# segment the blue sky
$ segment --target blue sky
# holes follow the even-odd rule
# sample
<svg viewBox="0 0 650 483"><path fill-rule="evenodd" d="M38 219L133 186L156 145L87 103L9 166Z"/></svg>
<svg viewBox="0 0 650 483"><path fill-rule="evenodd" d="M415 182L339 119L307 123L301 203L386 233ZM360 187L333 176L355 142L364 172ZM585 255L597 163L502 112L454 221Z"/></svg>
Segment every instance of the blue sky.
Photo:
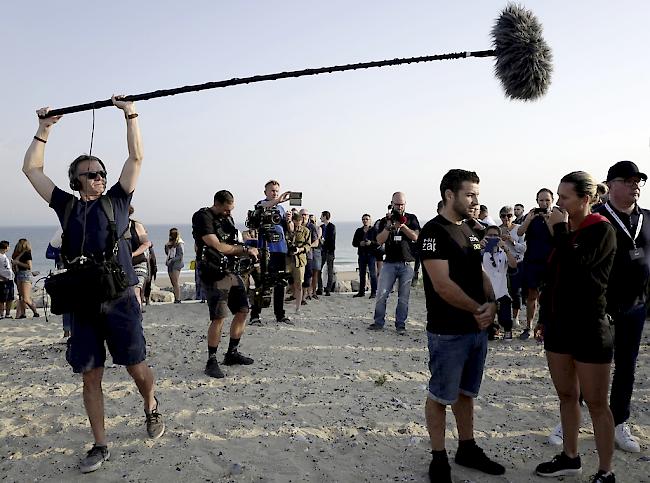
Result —
<svg viewBox="0 0 650 483"><path fill-rule="evenodd" d="M439 179L449 168L475 169L481 178L481 200L495 212L504 204L524 203L528 208L540 186L555 190L562 175L580 168L603 180L608 166L621 159L635 160L647 173L650 136L649 66L648 59L650 3L635 1L539 1L522 2L538 16L555 57L553 82L546 97L532 104L506 100L494 76L492 59L466 59L325 75L205 91L137 103L145 148L145 166L133 201L140 219L146 223L187 223L195 209L210 204L215 190L228 189L235 193L237 221L261 197L265 181L279 178L283 188L303 192L304 205L313 212L331 210L334 220L357 220L365 211L379 217L394 190L407 192L407 209L425 220L431 217L439 197ZM11 2L4 6L0 32L4 68L0 80L3 96L0 136L2 226L55 224L54 214L31 188L20 170L24 153L38 125L33 111L42 106L61 107L110 97L112 93L136 93L222 79L337 64L490 48L489 31L505 3L487 0L470 2L413 1L173 2ZM88 112L67 115L55 126L46 148L46 173L61 187L67 186L66 165L89 146L92 115ZM94 152L108 164L109 183L115 181L126 155L124 119L116 109L97 110Z"/></svg>

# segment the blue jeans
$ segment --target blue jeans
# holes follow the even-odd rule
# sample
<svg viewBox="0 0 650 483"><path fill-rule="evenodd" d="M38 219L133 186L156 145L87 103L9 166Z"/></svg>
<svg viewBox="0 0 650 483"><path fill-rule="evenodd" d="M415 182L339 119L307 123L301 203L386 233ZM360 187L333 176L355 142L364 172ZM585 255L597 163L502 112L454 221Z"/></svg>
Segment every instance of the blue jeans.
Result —
<svg viewBox="0 0 650 483"><path fill-rule="evenodd" d="M614 424L618 425L628 420L630 415L630 405L634 384L635 369L646 315L646 305L640 304L614 317L614 368L610 398L610 406L614 419Z"/></svg>
<svg viewBox="0 0 650 483"><path fill-rule="evenodd" d="M360 284L359 293L365 293L366 281L366 272L369 272L371 287L371 294L376 294L377 288L376 265L376 259L373 254L363 253L358 254L359 274Z"/></svg>
<svg viewBox="0 0 650 483"><path fill-rule="evenodd" d="M413 262L385 262L382 267L378 283L378 288L374 316L374 323L379 326L383 327L385 323L386 304L390 293L394 285L396 280L399 281L398 288L398 301L396 309L396 320L395 324L397 328L401 328L405 327L405 323L408 316L408 308L411 285L414 271L413 266Z"/></svg>

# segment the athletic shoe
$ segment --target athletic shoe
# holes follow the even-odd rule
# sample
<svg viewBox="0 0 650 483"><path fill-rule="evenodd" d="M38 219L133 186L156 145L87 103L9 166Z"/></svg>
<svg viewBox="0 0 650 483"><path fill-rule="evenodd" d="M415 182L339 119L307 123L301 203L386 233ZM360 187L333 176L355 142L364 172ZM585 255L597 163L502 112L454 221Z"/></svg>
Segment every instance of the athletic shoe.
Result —
<svg viewBox="0 0 650 483"><path fill-rule="evenodd" d="M294 299L296 298L292 295L290 296L284 300L286 301L284 302L288 302L296 300Z"/></svg>
<svg viewBox="0 0 650 483"><path fill-rule="evenodd" d="M353 295L353 299L354 298L364 297L366 293L360 292Z"/></svg>
<svg viewBox="0 0 650 483"><path fill-rule="evenodd" d="M548 443L554 446L563 446L563 431L561 423L558 423L549 435L548 438Z"/></svg>
<svg viewBox="0 0 650 483"><path fill-rule="evenodd" d="M530 338L530 329L526 328L528 329L524 329L522 333L520 334L519 339L522 340L526 340Z"/></svg>
<svg viewBox="0 0 650 483"><path fill-rule="evenodd" d="M503 340L506 341L512 341L513 339L512 332L510 331L505 331L503 336Z"/></svg>
<svg viewBox="0 0 650 483"><path fill-rule="evenodd" d="M249 325L255 325L262 326L262 323L260 318L258 317L254 317L256 318L251 318L249 322Z"/></svg>
<svg viewBox="0 0 650 483"><path fill-rule="evenodd" d="M231 352L227 352L224 358L223 365L248 365L253 364L254 360L248 357L241 354L235 349Z"/></svg>
<svg viewBox="0 0 650 483"><path fill-rule="evenodd" d="M396 331L398 335L404 335L406 334L406 330L405 327L401 327L401 326L396 328Z"/></svg>
<svg viewBox="0 0 650 483"><path fill-rule="evenodd" d="M385 328L384 327L375 323L373 323L367 327L368 330L375 331L381 331Z"/></svg>
<svg viewBox="0 0 650 483"><path fill-rule="evenodd" d="M214 356L210 356L206 364L205 373L207 375L214 378L223 378L225 374L221 371L215 354Z"/></svg>
<svg viewBox="0 0 650 483"><path fill-rule="evenodd" d="M155 397L156 404L155 408L148 412L145 411L146 419L146 424L147 432L150 438L154 439L158 438L163 435L165 429L165 425L163 419L161 415L158 411L158 401Z"/></svg>
<svg viewBox="0 0 650 483"><path fill-rule="evenodd" d="M80 464L80 469L82 473L89 473L95 471L101 467L104 461L108 461L110 457L110 453L107 446L99 446L94 444L92 448L88 451L86 455Z"/></svg>
<svg viewBox="0 0 650 483"><path fill-rule="evenodd" d="M610 472L606 472L602 470L599 470L597 474L593 475L591 483L615 483L615 477L614 473Z"/></svg>
<svg viewBox="0 0 650 483"><path fill-rule="evenodd" d="M373 299L376 298L376 294L375 293L371 293L369 297L369 299Z"/></svg>
<svg viewBox="0 0 650 483"><path fill-rule="evenodd" d="M33 315L34 318L36 318L40 317L40 314L38 312L34 312Z"/></svg>
<svg viewBox="0 0 650 483"><path fill-rule="evenodd" d="M625 422L620 424L615 427L615 438L616 446L620 449L627 452L636 453L640 452L640 446L637 438L632 435L629 426Z"/></svg>
<svg viewBox="0 0 650 483"><path fill-rule="evenodd" d="M326 296L330 296L330 291L325 291L324 295Z"/></svg>
<svg viewBox="0 0 650 483"><path fill-rule="evenodd" d="M483 450L474 443L473 445L464 447L462 450L460 446L456 454L455 459L456 464L475 469L487 474L496 475L501 475L505 473L505 467L494 461L490 460Z"/></svg>
<svg viewBox="0 0 650 483"><path fill-rule="evenodd" d="M312 297L312 299L317 300L319 299L318 294L313 294Z"/></svg>
<svg viewBox="0 0 650 483"><path fill-rule="evenodd" d="M429 478L431 483L452 483L451 474L451 469L448 460L446 458L436 461L434 458L431 462L429 468Z"/></svg>
<svg viewBox="0 0 650 483"><path fill-rule="evenodd" d="M307 304L306 300L302 300L301 303L302 306L308 305Z"/></svg>
<svg viewBox="0 0 650 483"><path fill-rule="evenodd" d="M290 325L294 325L294 324L289 318L285 316L280 319L277 319L277 322L282 323L284 323Z"/></svg>
<svg viewBox="0 0 650 483"><path fill-rule="evenodd" d="M537 475L545 477L554 477L563 476L578 475L582 472L580 456L576 456L575 458L570 458L563 452L554 457L551 461L543 463L537 466L536 471Z"/></svg>
<svg viewBox="0 0 650 483"><path fill-rule="evenodd" d="M323 293L322 289L318 289L316 292L316 295L323 295Z"/></svg>

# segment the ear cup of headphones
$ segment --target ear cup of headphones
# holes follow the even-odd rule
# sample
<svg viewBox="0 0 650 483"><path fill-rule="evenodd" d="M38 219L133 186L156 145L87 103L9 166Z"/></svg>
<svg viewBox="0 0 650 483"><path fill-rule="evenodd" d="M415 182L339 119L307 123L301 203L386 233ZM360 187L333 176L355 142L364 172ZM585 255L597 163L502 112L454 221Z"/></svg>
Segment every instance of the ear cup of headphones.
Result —
<svg viewBox="0 0 650 483"><path fill-rule="evenodd" d="M81 187L81 182L76 178L72 178L69 184L71 189L75 191L80 191Z"/></svg>

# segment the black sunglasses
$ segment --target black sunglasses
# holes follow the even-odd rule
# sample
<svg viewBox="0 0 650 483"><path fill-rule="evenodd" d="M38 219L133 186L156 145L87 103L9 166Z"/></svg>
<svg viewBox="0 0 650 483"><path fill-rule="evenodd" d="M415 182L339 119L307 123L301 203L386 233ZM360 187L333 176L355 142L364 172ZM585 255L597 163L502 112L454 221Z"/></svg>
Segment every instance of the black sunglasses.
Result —
<svg viewBox="0 0 650 483"><path fill-rule="evenodd" d="M107 177L107 172L102 170L103 171L93 171L83 172L78 175L80 176L85 175L88 179L93 180L100 176L104 179L108 178Z"/></svg>
<svg viewBox="0 0 650 483"><path fill-rule="evenodd" d="M501 214L500 217L503 218L512 218L513 216L513 214Z"/></svg>

